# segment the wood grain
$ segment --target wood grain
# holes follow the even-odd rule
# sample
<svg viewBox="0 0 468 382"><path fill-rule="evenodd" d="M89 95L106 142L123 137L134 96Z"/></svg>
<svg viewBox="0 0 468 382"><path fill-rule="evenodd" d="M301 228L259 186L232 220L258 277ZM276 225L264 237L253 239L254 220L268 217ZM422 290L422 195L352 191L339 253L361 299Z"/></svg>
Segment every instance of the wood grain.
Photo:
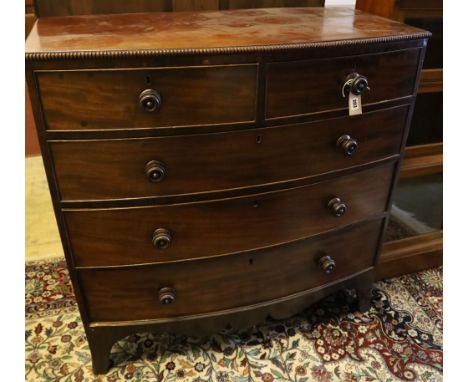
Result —
<svg viewBox="0 0 468 382"><path fill-rule="evenodd" d="M327 59L295 62L273 63L267 65L266 94L266 119L302 114L307 114L336 109L344 109L348 107L348 98L342 96L342 88L346 78L351 73L356 72L367 77L371 89L361 96L363 105L413 95L415 76L418 67L419 49L414 49L375 55L367 55L328 60Z"/></svg>
<svg viewBox="0 0 468 382"><path fill-rule="evenodd" d="M147 12L169 11L172 7L172 0L110 0L101 0L97 1L93 0L35 0L35 4L36 12L39 17L58 16L84 15L99 14L124 13Z"/></svg>
<svg viewBox="0 0 468 382"><path fill-rule="evenodd" d="M219 8L219 0L172 0L172 11L197 11L218 10ZM140 10L140 12L144 12L144 10Z"/></svg>
<svg viewBox="0 0 468 382"><path fill-rule="evenodd" d="M428 93L443 92L443 69L441 68L439 69L426 69L421 72L421 78L418 93Z"/></svg>
<svg viewBox="0 0 468 382"><path fill-rule="evenodd" d="M407 105L350 118L346 117L297 125L214 134L122 140L63 141L50 143L55 163L55 169L60 189L62 200L97 200L187 194L254 186L307 177L351 167L398 154L402 138L402 132L407 116ZM158 183L149 182L145 174L145 164L151 160L162 161L167 169L166 179ZM361 144L353 156L346 156L336 146L337 139L344 134L350 134Z"/></svg>
<svg viewBox="0 0 468 382"><path fill-rule="evenodd" d="M275 7L290 7L323 6L325 0L150 0L133 0L129 1L121 0L101 0L97 1L87 0L36 0L36 8L41 17L52 16L64 16L96 14L130 13L141 12L172 11L199 11L223 9L231 9Z"/></svg>
<svg viewBox="0 0 468 382"><path fill-rule="evenodd" d="M371 285L373 278L373 268L368 268L322 287L318 287L301 292L287 298L271 300L261 304L231 309L227 311L217 312L223 314L202 314L195 316L180 317L176 320L170 319L160 319L133 321L105 322L91 323L87 332L87 336L92 355L93 369L96 374L108 372L109 364L109 353L112 346L118 340L132 334L145 332L154 333L170 333L185 334L194 337L208 336L227 328L236 327L247 330L254 325L265 321L267 317L279 320L287 318L304 311L313 303L328 295L335 293L343 288L353 288L356 284L365 285Z"/></svg>
<svg viewBox="0 0 468 382"><path fill-rule="evenodd" d="M62 53L105 51L109 52L130 50L136 52L169 50L198 49L202 53L214 48L238 48L247 47L254 50L263 46L288 46L334 42L345 39L354 45L361 39L382 39L403 40L411 36L428 37L427 33L420 29L408 26L391 20L373 16L348 8L287 8L247 9L223 11L154 13L60 17L51 17L39 19L28 37L26 44L26 55L48 54L52 52Z"/></svg>
<svg viewBox="0 0 468 382"><path fill-rule="evenodd" d="M394 14L394 9L396 0L356 0L356 9L358 9L379 16L388 18L392 18Z"/></svg>
<svg viewBox="0 0 468 382"><path fill-rule="evenodd" d="M36 16L34 11L33 0L25 0L25 37L27 37L32 28L34 23L36 20Z"/></svg>
<svg viewBox="0 0 468 382"><path fill-rule="evenodd" d="M284 7L309 7L324 6L325 0L219 0L220 5L220 9L233 9L256 8L261 8Z"/></svg>
<svg viewBox="0 0 468 382"><path fill-rule="evenodd" d="M434 143L436 144L431 144L411 146L405 149L405 155L402 162L400 178L408 178L425 175L440 173L443 171L443 143Z"/></svg>
<svg viewBox="0 0 468 382"><path fill-rule="evenodd" d="M385 243L383 247L379 265L376 270L376 279L381 279L399 276L403 274L418 272L432 267L441 266L443 263L443 235L442 231L438 231Z"/></svg>
<svg viewBox="0 0 468 382"><path fill-rule="evenodd" d="M103 129L148 128L163 126L173 126L213 124L253 121L255 117L255 112L257 77L257 65L227 66L143 69L127 70L74 71L43 72L37 73L43 108L49 130L82 130ZM154 89L162 96L161 108L153 112L147 112L140 107L139 96L144 89Z"/></svg>
<svg viewBox="0 0 468 382"><path fill-rule="evenodd" d="M381 227L381 221L375 221L353 227L340 233L339 239L335 234L299 242L267 250L223 258L195 261L184 264L167 264L136 269L121 269L81 270L79 274L87 299L91 321L106 321L133 320L182 316L210 312L257 303L288 295L332 282L363 269L372 266L377 244L378 233ZM177 290L176 303L161 306L157 298L158 289L169 285ZM336 269L329 276L317 266L317 260L325 254L332 256L337 264Z"/></svg>
<svg viewBox="0 0 468 382"><path fill-rule="evenodd" d="M207 202L117 209L91 209L64 211L76 266L109 266L173 261L194 258L216 256L269 246L299 239L341 226L379 215L385 211L394 165L387 165L312 185L289 190ZM165 249L156 249L152 243L152 234L158 228L164 228L170 231L172 238L170 246ZM348 210L342 217L335 217L329 210L327 204L336 195L347 204Z"/></svg>

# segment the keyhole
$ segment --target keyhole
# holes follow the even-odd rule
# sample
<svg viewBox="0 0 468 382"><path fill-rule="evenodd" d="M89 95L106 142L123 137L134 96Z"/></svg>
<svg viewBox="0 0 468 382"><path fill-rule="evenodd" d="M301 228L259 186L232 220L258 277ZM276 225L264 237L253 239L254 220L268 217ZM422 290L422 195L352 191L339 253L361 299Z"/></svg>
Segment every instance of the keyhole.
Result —
<svg viewBox="0 0 468 382"><path fill-rule="evenodd" d="M260 144L262 141L262 135L257 135L256 140L257 144Z"/></svg>
<svg viewBox="0 0 468 382"><path fill-rule="evenodd" d="M150 76L146 76L145 79L145 81L146 85L150 85L151 83L151 78Z"/></svg>
<svg viewBox="0 0 468 382"><path fill-rule="evenodd" d="M251 257L249 260L249 264L252 265L253 264L253 260Z"/></svg>
<svg viewBox="0 0 468 382"><path fill-rule="evenodd" d="M254 208L258 208L259 206L259 204L258 200L254 200L252 204Z"/></svg>

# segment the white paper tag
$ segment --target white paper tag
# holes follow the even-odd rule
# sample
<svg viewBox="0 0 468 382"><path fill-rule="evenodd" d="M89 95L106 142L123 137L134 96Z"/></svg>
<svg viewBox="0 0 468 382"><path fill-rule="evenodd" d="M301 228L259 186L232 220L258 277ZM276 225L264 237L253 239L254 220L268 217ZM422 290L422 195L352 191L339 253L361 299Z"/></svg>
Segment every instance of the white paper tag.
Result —
<svg viewBox="0 0 468 382"><path fill-rule="evenodd" d="M350 116L354 115L358 115L362 114L361 95L355 95L351 92L349 92L348 99L349 114Z"/></svg>

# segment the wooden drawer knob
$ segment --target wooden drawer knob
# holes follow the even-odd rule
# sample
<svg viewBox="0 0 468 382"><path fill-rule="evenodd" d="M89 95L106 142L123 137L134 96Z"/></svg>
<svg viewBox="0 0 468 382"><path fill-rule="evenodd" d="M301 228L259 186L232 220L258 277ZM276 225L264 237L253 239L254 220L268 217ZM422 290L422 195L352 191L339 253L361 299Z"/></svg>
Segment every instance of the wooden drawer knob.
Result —
<svg viewBox="0 0 468 382"><path fill-rule="evenodd" d="M166 305L174 303L176 299L176 291L174 288L170 287L162 287L158 292L158 297L161 304Z"/></svg>
<svg viewBox="0 0 468 382"><path fill-rule="evenodd" d="M346 156L350 156L351 155L357 150L358 146L358 142L349 135L343 135L337 140L336 145L337 147L342 150L342 151Z"/></svg>
<svg viewBox="0 0 468 382"><path fill-rule="evenodd" d="M321 269L325 271L325 273L330 274L335 268L336 264L332 257L330 256L324 256L319 259L319 264L321 268Z"/></svg>
<svg viewBox="0 0 468 382"><path fill-rule="evenodd" d="M161 182L165 177L166 175L166 166L162 162L155 160L151 160L146 164L145 169L146 175L149 181L155 183Z"/></svg>
<svg viewBox="0 0 468 382"><path fill-rule="evenodd" d="M161 249L166 249L170 246L172 238L171 235L170 231L164 228L159 228L154 231L152 239L153 246L158 249L163 250Z"/></svg>
<svg viewBox="0 0 468 382"><path fill-rule="evenodd" d="M147 112L153 112L158 109L161 105L162 101L161 95L155 90L151 89L146 89L140 93L139 98L139 102L142 109Z"/></svg>
<svg viewBox="0 0 468 382"><path fill-rule="evenodd" d="M367 90L370 90L368 79L364 76L357 73L350 73L346 78L343 84L342 94L344 98L350 92L355 95L358 96L362 94Z"/></svg>
<svg viewBox="0 0 468 382"><path fill-rule="evenodd" d="M334 216L339 217L343 215L347 210L347 206L340 198L336 197L329 201L328 206L329 209Z"/></svg>

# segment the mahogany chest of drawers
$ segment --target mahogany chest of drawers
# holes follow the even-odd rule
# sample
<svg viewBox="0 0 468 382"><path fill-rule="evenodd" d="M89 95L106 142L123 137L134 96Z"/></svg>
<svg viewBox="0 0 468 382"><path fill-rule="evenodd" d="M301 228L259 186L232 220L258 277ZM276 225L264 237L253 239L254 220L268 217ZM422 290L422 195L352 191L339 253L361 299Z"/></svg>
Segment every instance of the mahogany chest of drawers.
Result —
<svg viewBox="0 0 468 382"><path fill-rule="evenodd" d="M304 308L314 300L341 288L356 288L362 310L368 307L373 270L376 265L410 119L428 32L348 9L291 8L190 13L163 13L39 18L26 43L26 72L48 180L67 261L97 373L107 371L110 347L117 339L138 331L169 331L201 334L225 327L251 325L269 316L283 318Z"/></svg>

